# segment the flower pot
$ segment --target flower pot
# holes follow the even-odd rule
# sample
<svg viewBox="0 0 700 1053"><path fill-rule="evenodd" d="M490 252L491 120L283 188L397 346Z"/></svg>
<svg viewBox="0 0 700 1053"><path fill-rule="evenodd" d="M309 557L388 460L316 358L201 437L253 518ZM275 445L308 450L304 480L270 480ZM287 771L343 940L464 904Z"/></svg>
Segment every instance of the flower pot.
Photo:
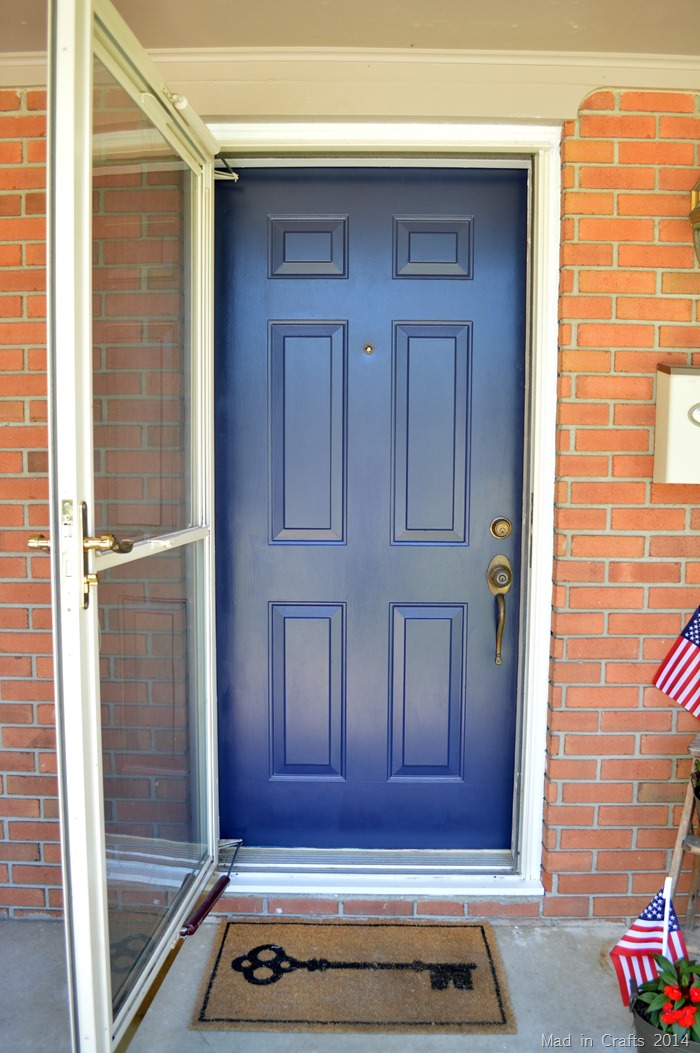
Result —
<svg viewBox="0 0 700 1053"><path fill-rule="evenodd" d="M676 1049L680 1051L694 1051L700 1053L700 1041L693 1040L675 1036L671 1033L665 1032L651 1024L637 1011L635 1002L631 1007L633 1013L635 1032L638 1039L643 1040L643 1047L640 1042L639 1048L650 1049L668 1050Z"/></svg>

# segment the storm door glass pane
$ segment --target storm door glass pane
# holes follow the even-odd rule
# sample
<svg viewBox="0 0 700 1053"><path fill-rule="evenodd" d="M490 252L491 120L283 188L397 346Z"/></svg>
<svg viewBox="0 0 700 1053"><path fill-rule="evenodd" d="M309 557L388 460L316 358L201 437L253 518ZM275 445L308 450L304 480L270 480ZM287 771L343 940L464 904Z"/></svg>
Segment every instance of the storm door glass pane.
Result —
<svg viewBox="0 0 700 1053"><path fill-rule="evenodd" d="M203 782L203 732L196 709L196 673L191 656L196 653L195 574L193 545L145 558L99 573L100 666L104 799L112 988L115 1013L129 991L173 907L206 860L205 789Z"/></svg>
<svg viewBox="0 0 700 1053"><path fill-rule="evenodd" d="M97 59L94 74L93 162L93 375L95 498L95 531L137 540L191 526L190 473L190 311L191 171L112 76Z"/></svg>

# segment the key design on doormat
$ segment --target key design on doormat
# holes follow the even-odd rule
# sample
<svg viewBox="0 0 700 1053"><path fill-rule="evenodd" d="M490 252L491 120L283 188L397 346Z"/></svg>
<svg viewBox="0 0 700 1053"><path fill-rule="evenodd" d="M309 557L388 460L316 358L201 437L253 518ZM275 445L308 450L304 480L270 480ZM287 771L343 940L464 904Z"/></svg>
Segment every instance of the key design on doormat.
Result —
<svg viewBox="0 0 700 1053"><path fill-rule="evenodd" d="M266 986L277 982L284 976L298 970L306 970L310 973L337 970L411 971L416 973L429 972L431 989L442 991L453 985L456 990L473 990L471 971L477 967L476 963L425 963L419 960L408 963L337 962L322 958L310 958L304 961L287 954L281 946L274 944L263 944L255 947L246 954L236 957L230 965L233 970L242 974L247 983L259 986Z"/></svg>

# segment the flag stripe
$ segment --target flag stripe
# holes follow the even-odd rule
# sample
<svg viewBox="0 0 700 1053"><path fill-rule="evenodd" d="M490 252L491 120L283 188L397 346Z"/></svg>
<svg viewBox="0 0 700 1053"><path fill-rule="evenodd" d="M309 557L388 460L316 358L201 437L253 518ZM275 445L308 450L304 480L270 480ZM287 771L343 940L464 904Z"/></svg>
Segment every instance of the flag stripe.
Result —
<svg viewBox="0 0 700 1053"><path fill-rule="evenodd" d="M679 701L682 699L687 700L689 697L694 698L697 693L698 687L700 684L700 668L693 668L692 675L687 675L684 679L683 684L679 693ZM697 664L700 665L700 655ZM688 704L684 700L683 705Z"/></svg>
<svg viewBox="0 0 700 1053"><path fill-rule="evenodd" d="M654 681L655 685L663 690L671 689L696 666L700 655L697 648L688 640L680 638L670 653Z"/></svg>
<svg viewBox="0 0 700 1053"><path fill-rule="evenodd" d="M687 642L684 637L679 637L675 642L656 674L653 683L660 689L667 685L672 676L677 664L683 659L679 657L679 652L684 653L686 648Z"/></svg>
<svg viewBox="0 0 700 1053"><path fill-rule="evenodd" d="M676 694L681 693L689 683L693 682L697 675L700 664L700 651L687 656L682 668L678 669L677 674L672 681L667 684L667 689L672 691Z"/></svg>

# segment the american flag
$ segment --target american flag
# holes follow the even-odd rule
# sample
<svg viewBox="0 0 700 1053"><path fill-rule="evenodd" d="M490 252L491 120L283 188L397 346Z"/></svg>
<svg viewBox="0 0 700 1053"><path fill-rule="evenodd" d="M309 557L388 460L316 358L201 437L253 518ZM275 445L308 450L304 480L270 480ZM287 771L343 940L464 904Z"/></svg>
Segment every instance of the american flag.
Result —
<svg viewBox="0 0 700 1053"><path fill-rule="evenodd" d="M699 607L664 660L653 681L654 685L696 716L700 715L700 607Z"/></svg>
<svg viewBox="0 0 700 1053"><path fill-rule="evenodd" d="M610 955L617 975L624 1005L629 1005L632 979L639 986L645 981L655 979L659 973L653 955L664 953L664 914L666 903L662 889L654 898L611 951ZM673 905L669 902L668 942L665 956L673 962L687 957L686 945Z"/></svg>

